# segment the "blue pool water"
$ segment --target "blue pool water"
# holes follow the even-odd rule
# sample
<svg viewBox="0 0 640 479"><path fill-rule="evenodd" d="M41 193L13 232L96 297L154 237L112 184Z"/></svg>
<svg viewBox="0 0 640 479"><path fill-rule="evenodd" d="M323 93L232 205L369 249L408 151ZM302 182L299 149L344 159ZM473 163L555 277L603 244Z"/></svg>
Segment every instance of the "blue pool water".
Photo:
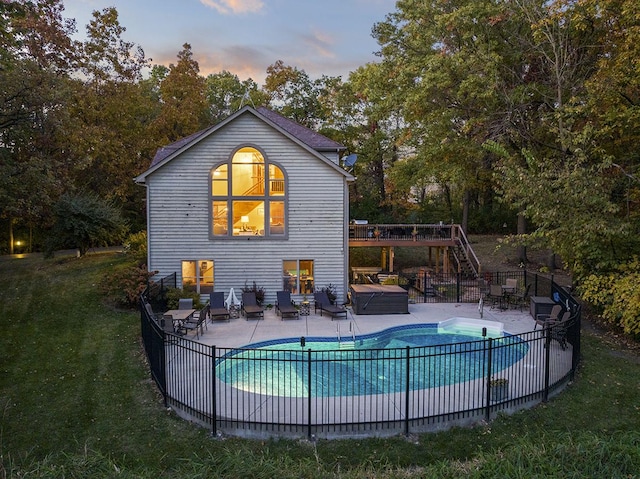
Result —
<svg viewBox="0 0 640 479"><path fill-rule="evenodd" d="M436 323L395 327L376 333L355 337L354 344L351 337L343 338L342 345L335 338L307 337L302 347L300 338L281 339L252 344L232 350L218 360L215 371L218 379L244 391L272 396L291 397L310 397L353 396L402 392L407 389L416 390L448 385L485 377L488 371L488 342L478 334L464 334L439 331ZM492 339L491 366L492 375L508 367L523 358L529 348L517 337L506 334Z"/></svg>

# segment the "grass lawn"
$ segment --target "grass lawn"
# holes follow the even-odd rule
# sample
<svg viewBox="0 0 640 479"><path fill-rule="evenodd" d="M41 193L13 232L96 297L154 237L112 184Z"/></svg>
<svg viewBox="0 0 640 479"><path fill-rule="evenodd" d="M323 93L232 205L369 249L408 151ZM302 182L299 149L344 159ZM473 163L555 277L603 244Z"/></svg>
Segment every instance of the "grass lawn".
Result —
<svg viewBox="0 0 640 479"><path fill-rule="evenodd" d="M546 404L472 429L455 429L447 432L395 438L307 442L286 440L259 441L211 438L207 431L183 421L165 409L148 372L139 339L139 319L136 312L116 312L103 305L98 285L108 271L125 263L126 258L117 254L95 254L82 258L63 257L45 260L37 256L20 259L0 257L0 477L92 477L147 478L181 477L349 478L353 477L412 478L560 477L640 478L640 361L637 354L621 345L614 336L587 329L583 335L583 361L575 382L563 394Z"/></svg>

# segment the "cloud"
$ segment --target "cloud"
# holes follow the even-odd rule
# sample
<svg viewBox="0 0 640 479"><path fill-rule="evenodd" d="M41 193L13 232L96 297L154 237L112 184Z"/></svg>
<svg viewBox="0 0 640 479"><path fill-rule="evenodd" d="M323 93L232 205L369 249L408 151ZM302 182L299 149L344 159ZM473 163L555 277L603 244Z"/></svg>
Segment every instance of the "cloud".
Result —
<svg viewBox="0 0 640 479"><path fill-rule="evenodd" d="M270 59L269 55L257 48L237 45L232 45L223 48L219 51L206 53L198 58L201 74L206 75L213 73L219 73L225 70L229 71L237 75L242 81L251 78L259 84L265 79L267 66L275 61Z"/></svg>
<svg viewBox="0 0 640 479"><path fill-rule="evenodd" d="M332 49L335 42L333 38L330 34L316 30L308 33L301 34L302 42L309 47L318 55L325 58L333 58L336 56Z"/></svg>
<svg viewBox="0 0 640 479"><path fill-rule="evenodd" d="M231 14L256 13L261 11L264 6L263 0L200 0L200 2L206 6L216 9L220 13L224 15Z"/></svg>

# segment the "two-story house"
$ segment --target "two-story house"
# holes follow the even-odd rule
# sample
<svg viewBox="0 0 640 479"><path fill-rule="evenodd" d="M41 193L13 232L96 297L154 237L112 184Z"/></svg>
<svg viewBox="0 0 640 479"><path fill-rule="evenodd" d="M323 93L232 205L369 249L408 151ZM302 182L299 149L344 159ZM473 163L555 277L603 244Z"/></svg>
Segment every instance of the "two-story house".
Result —
<svg viewBox="0 0 640 479"><path fill-rule="evenodd" d="M134 179L146 187L148 247L148 268L162 276L176 272L178 285L205 294L215 290L227 293L232 287L236 291L255 283L266 290L265 302L274 304L277 291L289 290L295 299L330 285L334 287L340 301L344 300L348 286L348 183L355 178L340 167L340 156L344 150L343 146L266 108L244 107L220 123L158 150L148 170Z"/></svg>

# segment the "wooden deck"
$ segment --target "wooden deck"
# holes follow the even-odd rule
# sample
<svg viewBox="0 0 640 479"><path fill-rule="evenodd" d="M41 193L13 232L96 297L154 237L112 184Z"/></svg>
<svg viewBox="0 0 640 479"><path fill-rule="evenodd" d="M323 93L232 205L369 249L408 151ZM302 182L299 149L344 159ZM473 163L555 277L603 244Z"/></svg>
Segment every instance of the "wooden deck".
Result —
<svg viewBox="0 0 640 479"><path fill-rule="evenodd" d="M480 271L480 264L468 241L464 232L460 225L454 224L350 224L349 228L349 247L379 247L388 250L388 255L391 259L390 264L382 265L383 269L393 270L392 251L393 247L420 247L435 248L438 264L442 262L443 270L460 271L467 268L477 275Z"/></svg>

